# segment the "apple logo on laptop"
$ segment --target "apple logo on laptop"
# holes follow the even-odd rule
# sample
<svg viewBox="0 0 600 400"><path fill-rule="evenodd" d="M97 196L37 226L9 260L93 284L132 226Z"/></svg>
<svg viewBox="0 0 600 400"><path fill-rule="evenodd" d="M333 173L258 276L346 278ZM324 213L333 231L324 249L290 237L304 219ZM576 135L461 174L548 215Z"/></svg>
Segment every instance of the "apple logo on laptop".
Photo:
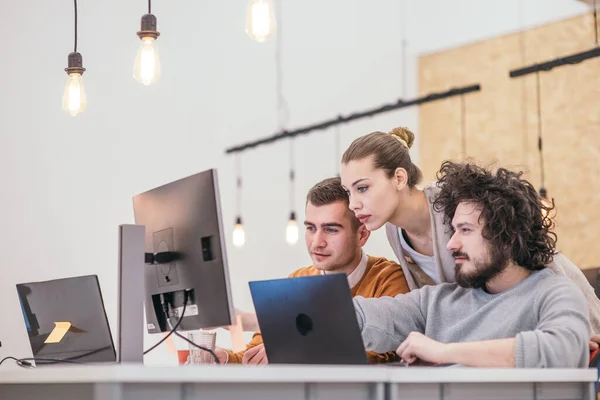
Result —
<svg viewBox="0 0 600 400"><path fill-rule="evenodd" d="M307 336L313 329L313 321L308 315L301 313L297 315L296 320L296 326L299 333L303 336Z"/></svg>

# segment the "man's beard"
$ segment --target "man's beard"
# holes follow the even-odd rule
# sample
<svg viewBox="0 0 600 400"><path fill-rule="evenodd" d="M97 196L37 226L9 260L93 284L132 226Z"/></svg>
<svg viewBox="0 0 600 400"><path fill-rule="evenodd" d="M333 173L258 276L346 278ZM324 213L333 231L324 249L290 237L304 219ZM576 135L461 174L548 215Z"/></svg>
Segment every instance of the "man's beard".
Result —
<svg viewBox="0 0 600 400"><path fill-rule="evenodd" d="M461 271L461 264L455 264L455 280L461 287L470 288L484 288L487 282L499 274L508 266L510 258L510 254L506 251L496 248L489 251L489 262L482 262L474 261L473 263L476 270L470 274L466 274ZM471 259L466 254L456 251L452 253L454 257L465 257L467 261Z"/></svg>

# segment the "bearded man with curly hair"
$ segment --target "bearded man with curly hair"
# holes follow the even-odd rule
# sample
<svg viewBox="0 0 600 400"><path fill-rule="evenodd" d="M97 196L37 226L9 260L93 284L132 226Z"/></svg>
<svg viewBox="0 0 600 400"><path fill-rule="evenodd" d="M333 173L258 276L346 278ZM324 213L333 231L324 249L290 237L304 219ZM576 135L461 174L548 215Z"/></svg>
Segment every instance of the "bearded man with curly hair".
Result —
<svg viewBox="0 0 600 400"><path fill-rule="evenodd" d="M476 367L563 368L589 366L589 342L591 331L586 300L580 290L565 276L556 275L546 267L555 254L556 236L552 231L553 222L534 187L519 174L500 167L496 172L471 164L446 161L438 173L439 192L433 207L443 214L446 224L452 228L452 236L447 245L455 260L456 282L423 287L404 295L376 299L354 298L357 317L365 345L370 350L385 352L394 349L406 363L453 364Z"/></svg>

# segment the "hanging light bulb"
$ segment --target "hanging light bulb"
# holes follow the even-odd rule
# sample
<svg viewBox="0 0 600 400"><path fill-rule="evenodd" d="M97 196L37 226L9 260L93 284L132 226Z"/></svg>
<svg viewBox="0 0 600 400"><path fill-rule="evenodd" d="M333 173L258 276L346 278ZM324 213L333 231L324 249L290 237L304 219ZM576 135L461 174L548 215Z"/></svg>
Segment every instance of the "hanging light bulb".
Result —
<svg viewBox="0 0 600 400"><path fill-rule="evenodd" d="M83 67L82 55L77 52L78 24L77 0L74 0L74 51L68 55L68 66L65 70L69 77L67 80L62 101L62 106L63 110L74 116L84 111L86 107L86 98L84 89L82 76L85 70Z"/></svg>
<svg viewBox="0 0 600 400"><path fill-rule="evenodd" d="M147 86L156 82L160 78L161 70L158 51L156 47L155 42L160 33L156 30L157 26L157 18L153 15L149 13L143 16L141 20L141 29L137 34L142 42L137 54L134 66L134 78L139 82Z"/></svg>
<svg viewBox="0 0 600 400"><path fill-rule="evenodd" d="M246 26L246 32L250 38L258 42L263 42L269 38L275 33L276 25L273 7L270 0L250 0L249 2Z"/></svg>
<svg viewBox="0 0 600 400"><path fill-rule="evenodd" d="M295 214L292 210L286 229L286 240L288 244L293 245L297 243L298 242L299 234L298 227L295 216Z"/></svg>
<svg viewBox="0 0 600 400"><path fill-rule="evenodd" d="M236 219L236 224L233 231L233 238L232 236L233 245L238 248L244 246L245 242L245 231L242 222L241 217L238 216Z"/></svg>
<svg viewBox="0 0 600 400"><path fill-rule="evenodd" d="M74 52L69 54L68 59L68 66L65 70L69 76L67 80L63 96L62 105L63 110L74 116L84 111L86 107L86 98L84 88L82 75L85 70L82 65L82 57L80 53Z"/></svg>

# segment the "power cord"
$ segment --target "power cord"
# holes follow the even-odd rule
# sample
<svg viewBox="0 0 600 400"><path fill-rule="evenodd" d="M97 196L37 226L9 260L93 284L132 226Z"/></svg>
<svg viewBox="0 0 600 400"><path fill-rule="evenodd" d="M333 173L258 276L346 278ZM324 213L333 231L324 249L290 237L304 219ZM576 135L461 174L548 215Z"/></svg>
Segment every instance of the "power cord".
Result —
<svg viewBox="0 0 600 400"><path fill-rule="evenodd" d="M34 367L29 361L35 361L37 365L56 364L61 363L76 364L80 365L85 363L77 361L70 359L61 359L43 358L39 358L29 358L19 359L18 364L23 367Z"/></svg>
<svg viewBox="0 0 600 400"><path fill-rule="evenodd" d="M26 368L35 368L31 361L35 361L37 365L43 365L60 363L81 364L86 364L85 362L75 361L75 360L90 356L99 352L113 348L110 346L106 346L101 348L96 349L74 356L62 359L47 358L41 357L21 358L17 358L10 356L4 358L0 361L0 365L6 361L11 359L15 361L19 366Z"/></svg>
<svg viewBox="0 0 600 400"><path fill-rule="evenodd" d="M216 364L220 364L220 362L216 354L213 350L210 350L210 349L199 345L182 335L178 332L174 332L174 334L197 348L204 351L209 352L214 359Z"/></svg>
<svg viewBox="0 0 600 400"><path fill-rule="evenodd" d="M67 363L74 364L83 364L83 363L67 359L63 359L39 358L23 358L21 359L10 356L0 359L0 365L8 360L14 360L20 367L27 368L35 368L31 361L37 362L41 361L43 362L39 364Z"/></svg>
<svg viewBox="0 0 600 400"><path fill-rule="evenodd" d="M157 343L143 353L144 355L148 353L153 350L161 344L172 335L174 334L187 342L192 345L201 350L209 352L214 359L216 364L221 364L215 352L205 347L199 345L195 343L179 333L177 329L180 325L185 315L187 305L189 298L189 294L186 290L184 293L184 299L183 308L178 320L176 324L173 327L170 318L170 304L166 302L163 295L161 293L160 298L161 304L165 315L168 328L170 328L170 332L162 339Z"/></svg>
<svg viewBox="0 0 600 400"><path fill-rule="evenodd" d="M10 360L14 360L18 365L21 361L22 360L11 356L6 356L8 357L4 357L1 361L0 359L0 365L4 363L5 361ZM27 362L28 366L31 366L31 363Z"/></svg>
<svg viewBox="0 0 600 400"><path fill-rule="evenodd" d="M186 290L185 297L182 312L176 324L171 329L169 333L165 336L161 340L151 347L143 352L144 356L145 355L153 350L163 343L166 340L174 333L175 333L177 329L181 323L185 314L188 298L188 294ZM164 301L163 295L161 295L161 302L163 306L163 310L165 311L166 318L168 326L171 327L171 325L168 307Z"/></svg>

